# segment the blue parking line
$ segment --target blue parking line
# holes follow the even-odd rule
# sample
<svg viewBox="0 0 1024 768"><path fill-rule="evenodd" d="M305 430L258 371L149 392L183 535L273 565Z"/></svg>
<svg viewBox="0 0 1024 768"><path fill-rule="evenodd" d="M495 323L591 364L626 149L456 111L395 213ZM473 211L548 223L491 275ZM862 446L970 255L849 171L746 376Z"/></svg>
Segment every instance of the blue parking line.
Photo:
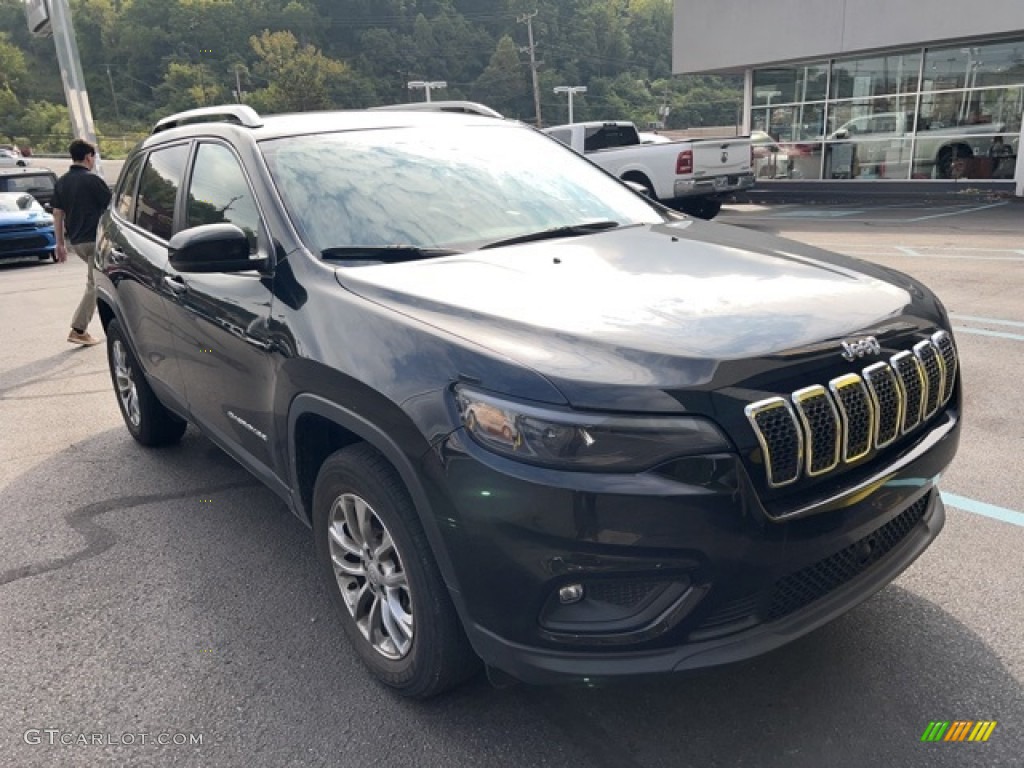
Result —
<svg viewBox="0 0 1024 768"><path fill-rule="evenodd" d="M1024 335L997 331L992 331L984 329L976 329L959 326L954 326L955 333L964 333L980 335L1001 338L1019 341L1024 341Z"/></svg>
<svg viewBox="0 0 1024 768"><path fill-rule="evenodd" d="M943 501L947 504L962 510L1019 526L1024 528L1024 513L1019 512L978 501L943 491L941 494Z"/></svg>

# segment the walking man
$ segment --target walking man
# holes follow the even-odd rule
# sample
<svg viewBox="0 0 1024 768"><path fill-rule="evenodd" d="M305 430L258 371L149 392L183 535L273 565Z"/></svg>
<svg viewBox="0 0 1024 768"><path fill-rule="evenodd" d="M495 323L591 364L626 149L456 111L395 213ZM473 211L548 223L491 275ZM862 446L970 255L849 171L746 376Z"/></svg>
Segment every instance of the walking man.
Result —
<svg viewBox="0 0 1024 768"><path fill-rule="evenodd" d="M88 346L98 344L100 340L88 334L88 328L96 309L96 295L92 264L99 219L111 200L111 193L105 181L92 172L96 159L96 148L87 141L76 139L68 146L72 162L68 172L56 182L52 203L57 242L56 251L58 262L66 262L69 247L87 264L87 280L85 292L73 316L68 342Z"/></svg>

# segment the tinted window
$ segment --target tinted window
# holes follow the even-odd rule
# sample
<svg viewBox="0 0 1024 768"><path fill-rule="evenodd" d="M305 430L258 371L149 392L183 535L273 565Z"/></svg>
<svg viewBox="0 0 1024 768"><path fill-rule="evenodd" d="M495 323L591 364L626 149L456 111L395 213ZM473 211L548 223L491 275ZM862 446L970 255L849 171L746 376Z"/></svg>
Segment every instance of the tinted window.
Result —
<svg viewBox="0 0 1024 768"><path fill-rule="evenodd" d="M173 231L175 201L183 176L188 154L188 145L179 145L152 152L142 173L136 206L135 219L138 225L164 240L170 239Z"/></svg>
<svg viewBox="0 0 1024 768"><path fill-rule="evenodd" d="M235 155L227 148L218 144L203 143L199 147L191 180L187 201L187 227L216 223L231 223L241 228L249 238L251 250L255 252L260 219L255 201L245 176Z"/></svg>
<svg viewBox="0 0 1024 768"><path fill-rule="evenodd" d="M584 151L586 152L616 147L636 145L640 143L637 131L632 126L603 126L599 128L587 129L584 141Z"/></svg>
<svg viewBox="0 0 1024 768"><path fill-rule="evenodd" d="M131 221L136 188L144 157L140 155L136 158L122 175L115 198L115 206L117 213Z"/></svg>
<svg viewBox="0 0 1024 768"><path fill-rule="evenodd" d="M52 192L54 188L54 178L47 175L26 175L24 176L15 176L5 177L1 183L4 190L15 192L27 192L32 194L40 192Z"/></svg>

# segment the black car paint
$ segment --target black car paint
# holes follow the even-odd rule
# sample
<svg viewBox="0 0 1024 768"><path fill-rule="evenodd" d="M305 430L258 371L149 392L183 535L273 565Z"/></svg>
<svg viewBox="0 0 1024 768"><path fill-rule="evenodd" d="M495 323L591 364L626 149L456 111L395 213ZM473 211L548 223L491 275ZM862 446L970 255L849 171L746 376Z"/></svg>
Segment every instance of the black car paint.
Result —
<svg viewBox="0 0 1024 768"><path fill-rule="evenodd" d="M261 273L181 274L171 265L165 244L109 211L101 224L97 282L102 317L119 317L148 378L164 404L189 420L275 491L308 525L317 449L327 423L345 440L366 440L397 469L417 506L435 556L474 648L489 663L530 681L637 674L728 661L766 650L827 621L885 584L914 559L940 530L944 511L933 483L954 455L959 434L960 388L930 426L862 462L786 490L768 489L755 461L756 442L742 411L748 402L861 369L838 354L844 336L875 334L888 356L949 325L941 305L928 290L902 274L798 244L721 225L685 220L408 263L343 268L308 253L286 215L258 150L259 132L226 124L170 128L135 151L192 138L230 142L243 163L266 225L259 248L273 265ZM570 472L532 467L487 452L465 434L453 405L452 388L461 382L526 403L586 411L701 415L715 421L735 444L733 453L684 460L640 474ZM859 541L925 495L929 500L924 521L885 563L785 621L698 641L701 622L721 605ZM539 620L555 588L574 581L619 579L673 581L687 589L687 598L643 626L617 633L565 632L542 627ZM613 282L669 280L713 302L701 310L682 305L631 324L628 311L647 311L642 302L626 307ZM743 307L728 292L729 281L756 278L776 290L769 313L752 293ZM582 268L607 270L612 283L591 296L574 294ZM590 309L590 332L554 305L560 295ZM798 508L818 513L780 521L780 511ZM179 191L176 222L182 221L187 176Z"/></svg>

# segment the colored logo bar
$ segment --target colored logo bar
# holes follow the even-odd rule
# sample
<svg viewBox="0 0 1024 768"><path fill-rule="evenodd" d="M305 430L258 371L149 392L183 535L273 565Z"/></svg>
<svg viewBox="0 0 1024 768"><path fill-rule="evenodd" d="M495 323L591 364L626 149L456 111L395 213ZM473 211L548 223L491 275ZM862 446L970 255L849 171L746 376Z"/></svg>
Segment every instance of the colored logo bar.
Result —
<svg viewBox="0 0 1024 768"><path fill-rule="evenodd" d="M940 741L953 742L969 741L974 742L983 742L988 740L997 725L997 721L931 721L920 738L922 742L936 742Z"/></svg>

